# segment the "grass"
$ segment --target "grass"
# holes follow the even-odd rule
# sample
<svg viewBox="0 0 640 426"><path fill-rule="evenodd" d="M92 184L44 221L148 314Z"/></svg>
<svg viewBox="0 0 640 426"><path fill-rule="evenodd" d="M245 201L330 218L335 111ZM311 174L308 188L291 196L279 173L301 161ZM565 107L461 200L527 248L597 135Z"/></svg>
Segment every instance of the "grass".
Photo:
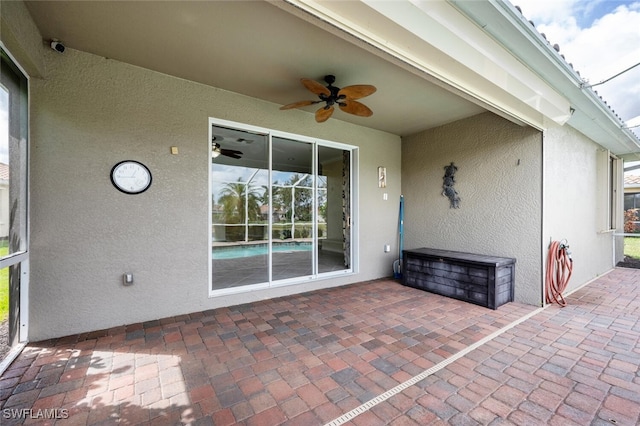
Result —
<svg viewBox="0 0 640 426"><path fill-rule="evenodd" d="M632 257L630 258L640 259L640 236L638 237L624 237L624 252L625 256Z"/></svg>
<svg viewBox="0 0 640 426"><path fill-rule="evenodd" d="M8 267L0 270L0 323L7 319L8 315L9 307L9 290Z"/></svg>

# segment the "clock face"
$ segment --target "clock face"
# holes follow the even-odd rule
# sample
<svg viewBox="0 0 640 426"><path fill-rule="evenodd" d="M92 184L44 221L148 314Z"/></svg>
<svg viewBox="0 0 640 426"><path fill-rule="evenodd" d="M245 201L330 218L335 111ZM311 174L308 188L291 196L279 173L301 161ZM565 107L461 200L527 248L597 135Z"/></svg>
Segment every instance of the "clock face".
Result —
<svg viewBox="0 0 640 426"><path fill-rule="evenodd" d="M151 184L152 178L150 171L145 165L136 161L129 160L118 163L111 169L111 178L112 182L117 189L128 194L138 194L147 190Z"/></svg>

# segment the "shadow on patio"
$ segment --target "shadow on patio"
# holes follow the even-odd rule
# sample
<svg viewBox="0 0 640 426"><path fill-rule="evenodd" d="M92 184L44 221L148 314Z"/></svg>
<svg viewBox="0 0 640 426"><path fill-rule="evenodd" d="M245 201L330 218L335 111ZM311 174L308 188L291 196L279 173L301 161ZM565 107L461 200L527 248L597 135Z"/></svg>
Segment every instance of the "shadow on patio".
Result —
<svg viewBox="0 0 640 426"><path fill-rule="evenodd" d="M0 405L3 425L58 416L63 424L212 424L299 425L342 424L412 424L441 423L487 424L499 418L518 424L583 424L592 422L636 424L640 411L640 379L638 375L640 298L636 286L640 270L617 269L570 296L568 308L553 306L542 309L515 303L506 304L495 311L399 285L393 280L380 280L226 308L30 344L0 379Z"/></svg>

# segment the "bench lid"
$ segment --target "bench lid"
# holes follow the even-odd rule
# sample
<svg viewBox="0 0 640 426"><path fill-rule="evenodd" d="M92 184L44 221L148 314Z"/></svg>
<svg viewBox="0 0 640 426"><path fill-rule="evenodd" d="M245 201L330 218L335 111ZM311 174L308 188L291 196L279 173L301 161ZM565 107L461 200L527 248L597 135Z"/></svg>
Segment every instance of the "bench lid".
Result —
<svg viewBox="0 0 640 426"><path fill-rule="evenodd" d="M512 258L484 255L446 250L427 248L416 248L418 249L403 250L404 255L411 254L423 256L434 257L450 260L456 260L482 264L492 264L499 266L513 264L516 262L516 258Z"/></svg>

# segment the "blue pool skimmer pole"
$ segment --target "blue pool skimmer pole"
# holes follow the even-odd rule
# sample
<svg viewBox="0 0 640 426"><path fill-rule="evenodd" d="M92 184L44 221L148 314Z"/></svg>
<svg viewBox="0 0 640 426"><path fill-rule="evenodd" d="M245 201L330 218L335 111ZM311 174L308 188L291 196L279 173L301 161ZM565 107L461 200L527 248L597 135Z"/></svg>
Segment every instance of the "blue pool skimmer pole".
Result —
<svg viewBox="0 0 640 426"><path fill-rule="evenodd" d="M403 238L404 216L404 198L401 194L400 199L399 227L399 265L400 277L402 277L403 261Z"/></svg>
<svg viewBox="0 0 640 426"><path fill-rule="evenodd" d="M402 278L403 254L403 243L404 209L404 199L403 195L400 196L399 219L398 227L399 235L399 253L398 260L394 264L394 279Z"/></svg>

